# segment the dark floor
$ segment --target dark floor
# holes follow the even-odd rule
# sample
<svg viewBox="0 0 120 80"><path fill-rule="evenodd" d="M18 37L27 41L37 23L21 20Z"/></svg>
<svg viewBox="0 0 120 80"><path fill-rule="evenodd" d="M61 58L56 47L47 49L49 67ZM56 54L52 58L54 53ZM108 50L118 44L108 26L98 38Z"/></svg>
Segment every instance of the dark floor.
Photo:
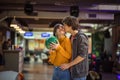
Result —
<svg viewBox="0 0 120 80"><path fill-rule="evenodd" d="M102 80L120 80L120 79L117 79L117 74L111 73L102 73Z"/></svg>
<svg viewBox="0 0 120 80"><path fill-rule="evenodd" d="M52 79L53 67L53 66L45 64L40 63L34 64L36 63L32 63L30 64L24 64L24 70L25 80L52 80L51 77ZM111 73L102 73L102 80L120 80L120 79L117 79L117 74Z"/></svg>

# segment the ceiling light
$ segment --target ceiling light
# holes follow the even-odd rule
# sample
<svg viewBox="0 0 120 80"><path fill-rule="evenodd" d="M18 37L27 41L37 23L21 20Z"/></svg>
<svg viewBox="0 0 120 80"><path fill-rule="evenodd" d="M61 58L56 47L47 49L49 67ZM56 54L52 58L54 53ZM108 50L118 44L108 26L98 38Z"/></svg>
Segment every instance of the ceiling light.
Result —
<svg viewBox="0 0 120 80"><path fill-rule="evenodd" d="M19 29L21 27L17 26L12 26L16 29ZM17 25L17 24L16 23L16 25Z"/></svg>
<svg viewBox="0 0 120 80"><path fill-rule="evenodd" d="M82 32L88 32L88 30L86 29L81 29Z"/></svg>
<svg viewBox="0 0 120 80"><path fill-rule="evenodd" d="M16 28L17 31L23 30L20 28Z"/></svg>
<svg viewBox="0 0 120 80"><path fill-rule="evenodd" d="M82 23L79 25L83 26L87 26L94 27L95 25L96 24L92 24L86 23L87 24Z"/></svg>
<svg viewBox="0 0 120 80"><path fill-rule="evenodd" d="M21 30L23 31L19 31L19 33L23 33L24 35L25 31Z"/></svg>
<svg viewBox="0 0 120 80"><path fill-rule="evenodd" d="M10 25L10 27L14 27L18 26L17 23L16 18L15 20L15 15Z"/></svg>

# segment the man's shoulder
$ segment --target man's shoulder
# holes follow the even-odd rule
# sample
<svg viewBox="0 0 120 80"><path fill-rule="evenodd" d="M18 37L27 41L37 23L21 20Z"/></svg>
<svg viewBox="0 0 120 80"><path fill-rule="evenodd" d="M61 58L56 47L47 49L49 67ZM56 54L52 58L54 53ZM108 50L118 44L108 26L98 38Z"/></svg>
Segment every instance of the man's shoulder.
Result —
<svg viewBox="0 0 120 80"><path fill-rule="evenodd" d="M88 39L88 36L84 33L79 31L78 34L78 36L76 37L80 38L84 37L84 38Z"/></svg>

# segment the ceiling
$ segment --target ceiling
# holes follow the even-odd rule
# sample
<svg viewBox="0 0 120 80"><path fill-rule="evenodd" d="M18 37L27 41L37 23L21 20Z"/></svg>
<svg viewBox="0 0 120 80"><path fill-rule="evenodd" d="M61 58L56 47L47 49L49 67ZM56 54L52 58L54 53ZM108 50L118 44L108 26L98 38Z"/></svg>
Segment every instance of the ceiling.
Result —
<svg viewBox="0 0 120 80"><path fill-rule="evenodd" d="M66 16L70 15L70 7L73 6L78 6L79 8L79 13L80 23L86 23L107 24L113 23L114 19L114 13L120 12L120 5L119 7L120 0L0 0L0 21L1 23L4 19L9 25L15 15L16 19L21 25L25 30L34 29L35 31L39 31L42 28L48 28L50 23L54 21L60 21ZM28 15L25 11L25 5L28 4L28 3L32 5L33 9L33 11L29 14ZM94 16L89 16L92 14Z"/></svg>

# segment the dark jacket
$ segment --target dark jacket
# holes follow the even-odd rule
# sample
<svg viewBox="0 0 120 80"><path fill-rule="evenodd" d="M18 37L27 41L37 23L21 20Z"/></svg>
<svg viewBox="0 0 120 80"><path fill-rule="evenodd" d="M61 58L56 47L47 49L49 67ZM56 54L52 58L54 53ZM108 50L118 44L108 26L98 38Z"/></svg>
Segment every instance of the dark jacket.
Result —
<svg viewBox="0 0 120 80"><path fill-rule="evenodd" d="M71 69L71 76L74 78L78 78L87 76L88 72L88 37L83 33L82 33L79 31L75 36L73 40L72 47L73 51L72 49L72 60L73 60L78 56L85 58L84 59L84 60L76 65L74 65Z"/></svg>

